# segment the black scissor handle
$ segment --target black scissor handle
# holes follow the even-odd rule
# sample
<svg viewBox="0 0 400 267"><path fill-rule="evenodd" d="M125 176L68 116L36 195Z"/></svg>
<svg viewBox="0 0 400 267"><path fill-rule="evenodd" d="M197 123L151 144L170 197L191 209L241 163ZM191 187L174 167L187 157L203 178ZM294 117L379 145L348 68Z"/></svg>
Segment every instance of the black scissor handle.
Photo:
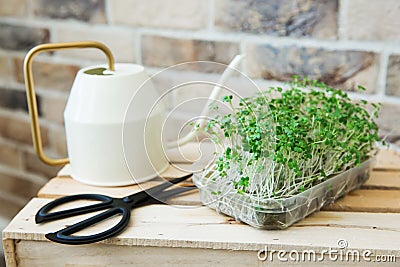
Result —
<svg viewBox="0 0 400 267"><path fill-rule="evenodd" d="M129 222L130 218L130 209L126 207L115 207L103 212L78 223L74 224L56 232L46 234L45 237L54 242L71 245L78 245L87 244L100 241L114 236L118 234L125 229ZM95 224L105 220L119 214L123 215L121 219L116 225L109 229L99 233L91 235L85 236L71 235L78 232Z"/></svg>
<svg viewBox="0 0 400 267"><path fill-rule="evenodd" d="M104 195L96 194L79 194L77 195L67 196L59 198L47 204L40 209L37 213L35 217L35 222L39 223L62 219L79 215L89 213L106 209L112 207L113 198ZM49 212L53 209L63 204L70 203L79 200L91 200L102 201L98 203L75 208L59 211L53 212Z"/></svg>

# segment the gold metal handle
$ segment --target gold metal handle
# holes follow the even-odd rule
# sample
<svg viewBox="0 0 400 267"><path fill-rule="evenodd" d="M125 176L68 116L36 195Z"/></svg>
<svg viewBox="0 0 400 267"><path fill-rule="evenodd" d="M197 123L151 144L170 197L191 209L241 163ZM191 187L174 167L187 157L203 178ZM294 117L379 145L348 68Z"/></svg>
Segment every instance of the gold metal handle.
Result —
<svg viewBox="0 0 400 267"><path fill-rule="evenodd" d="M38 111L34 86L32 68L33 57L42 52L68 49L85 48L96 48L102 50L107 57L110 71L114 71L114 58L110 49L102 43L91 41L86 41L84 42L53 43L51 43L38 45L30 50L25 57L23 69L24 69L24 74L28 105L31 123L31 129L34 148L39 158L45 163L52 166L63 165L69 163L69 158L57 159L50 158L44 155L38 117Z"/></svg>

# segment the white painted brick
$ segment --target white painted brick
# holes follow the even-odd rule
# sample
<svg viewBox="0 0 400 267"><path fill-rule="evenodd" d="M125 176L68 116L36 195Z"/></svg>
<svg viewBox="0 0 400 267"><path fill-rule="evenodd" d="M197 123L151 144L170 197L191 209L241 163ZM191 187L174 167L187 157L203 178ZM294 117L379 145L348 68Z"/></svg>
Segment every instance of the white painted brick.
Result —
<svg viewBox="0 0 400 267"><path fill-rule="evenodd" d="M144 1L140 0L125 0L122 5L122 1L110 1L110 13L113 23L137 26L155 27L164 28L197 29L206 28L208 24L208 18L207 9L208 1L202 0L148 0Z"/></svg>
<svg viewBox="0 0 400 267"><path fill-rule="evenodd" d="M396 0L364 1L366 0L351 0L346 2L346 8L344 18L344 37L353 40L372 40L376 41L383 40L400 40L400 1Z"/></svg>
<svg viewBox="0 0 400 267"><path fill-rule="evenodd" d="M117 62L135 62L135 49L134 32L127 28L120 28L100 26L86 26L80 25L79 27L75 25L71 26L71 25L66 24L56 28L53 42L61 42L82 41L89 40L102 42L111 49ZM105 60L105 55L99 50L89 49L91 50L74 50L58 52L58 54L67 57L73 57L81 59L98 60Z"/></svg>

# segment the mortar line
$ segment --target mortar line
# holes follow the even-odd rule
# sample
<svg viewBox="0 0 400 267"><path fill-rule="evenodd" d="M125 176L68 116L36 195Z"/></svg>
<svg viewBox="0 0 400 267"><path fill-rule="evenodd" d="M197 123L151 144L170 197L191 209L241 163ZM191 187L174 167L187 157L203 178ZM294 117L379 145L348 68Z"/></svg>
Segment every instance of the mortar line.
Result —
<svg viewBox="0 0 400 267"><path fill-rule="evenodd" d="M142 54L142 34L140 30L136 30L134 34L135 50L135 55L137 64L142 65L143 65Z"/></svg>
<svg viewBox="0 0 400 267"><path fill-rule="evenodd" d="M347 0L340 0L338 8L337 23L338 28L337 30L338 40L345 40L347 39L346 36L347 22L346 15L348 8L348 4Z"/></svg>
<svg viewBox="0 0 400 267"><path fill-rule="evenodd" d="M207 26L208 30L213 31L214 31L214 27L215 11L214 5L215 7L215 1L213 0L208 0L208 24Z"/></svg>
<svg viewBox="0 0 400 267"><path fill-rule="evenodd" d="M248 75L247 63L246 46L246 40L241 40L239 43L239 52L241 55L245 55L245 57L243 58L239 68L241 72L242 72L246 75Z"/></svg>
<svg viewBox="0 0 400 267"><path fill-rule="evenodd" d="M111 8L111 0L105 0L105 7L104 5L105 10L106 22L109 26L110 25L114 24L114 19L112 15Z"/></svg>
<svg viewBox="0 0 400 267"><path fill-rule="evenodd" d="M382 95L382 96L386 95L386 85L387 71L389 60L389 54L388 52L384 50L381 54L380 57L380 67L378 75L378 95Z"/></svg>
<svg viewBox="0 0 400 267"><path fill-rule="evenodd" d="M34 17L34 5L32 0L25 0L27 4L26 6L27 10L27 17L31 19L34 19L35 15Z"/></svg>

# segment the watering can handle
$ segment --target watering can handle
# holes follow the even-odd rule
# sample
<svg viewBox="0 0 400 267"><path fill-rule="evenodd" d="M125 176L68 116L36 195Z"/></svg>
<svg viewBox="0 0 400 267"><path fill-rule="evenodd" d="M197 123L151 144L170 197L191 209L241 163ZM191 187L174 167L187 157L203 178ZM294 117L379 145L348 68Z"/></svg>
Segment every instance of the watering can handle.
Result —
<svg viewBox="0 0 400 267"><path fill-rule="evenodd" d="M32 64L34 56L42 52L68 49L87 48L96 48L102 50L108 59L108 63L110 71L114 71L114 58L110 49L102 43L91 41L86 41L82 42L54 43L43 44L36 46L29 51L25 57L23 68L26 88L28 105L31 123L31 129L34 148L39 158L45 163L53 166L69 164L69 158L57 159L49 158L44 154L38 118L38 111L33 79Z"/></svg>

